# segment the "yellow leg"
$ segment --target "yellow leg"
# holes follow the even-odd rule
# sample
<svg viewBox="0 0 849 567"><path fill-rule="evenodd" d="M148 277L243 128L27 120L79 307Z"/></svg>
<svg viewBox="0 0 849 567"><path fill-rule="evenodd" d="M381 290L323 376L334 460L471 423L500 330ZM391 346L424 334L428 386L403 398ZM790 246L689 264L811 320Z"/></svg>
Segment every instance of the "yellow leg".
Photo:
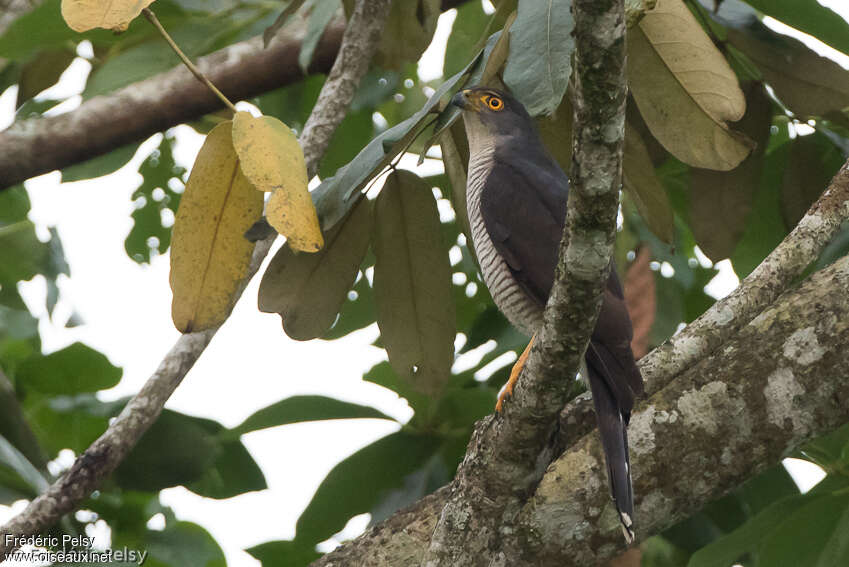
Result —
<svg viewBox="0 0 849 567"><path fill-rule="evenodd" d="M508 381L500 394L499 394L495 410L500 413L502 410L504 400L508 397L512 395L515 384L526 362L535 339L535 335L534 335L512 368L510 376Z"/></svg>

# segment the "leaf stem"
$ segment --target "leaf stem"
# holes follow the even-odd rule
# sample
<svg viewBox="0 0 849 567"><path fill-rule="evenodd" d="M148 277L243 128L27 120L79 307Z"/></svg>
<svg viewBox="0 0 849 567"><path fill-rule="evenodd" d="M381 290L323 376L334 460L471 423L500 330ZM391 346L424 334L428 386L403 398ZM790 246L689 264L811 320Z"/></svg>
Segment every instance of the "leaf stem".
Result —
<svg viewBox="0 0 849 567"><path fill-rule="evenodd" d="M152 10L145 8L142 11L145 16L159 32L194 76L211 90L234 114L237 110L232 102L199 70L183 52L166 31Z"/></svg>

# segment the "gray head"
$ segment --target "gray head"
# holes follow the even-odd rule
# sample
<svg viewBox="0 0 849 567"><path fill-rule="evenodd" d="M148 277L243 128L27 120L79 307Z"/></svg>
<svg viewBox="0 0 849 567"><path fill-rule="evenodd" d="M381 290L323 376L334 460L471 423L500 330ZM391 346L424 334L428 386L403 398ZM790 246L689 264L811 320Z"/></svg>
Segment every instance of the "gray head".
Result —
<svg viewBox="0 0 849 567"><path fill-rule="evenodd" d="M452 104L463 109L463 115L470 146L470 151L474 153L485 147L501 147L505 145L537 145L541 144L535 124L523 105L511 95L503 91L487 87L478 86L458 91L451 100Z"/></svg>

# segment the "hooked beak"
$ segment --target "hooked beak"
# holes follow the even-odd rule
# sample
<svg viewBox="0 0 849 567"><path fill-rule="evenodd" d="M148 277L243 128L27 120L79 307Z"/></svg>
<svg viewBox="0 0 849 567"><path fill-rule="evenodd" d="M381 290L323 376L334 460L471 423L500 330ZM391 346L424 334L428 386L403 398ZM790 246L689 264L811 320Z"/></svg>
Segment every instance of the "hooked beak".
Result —
<svg viewBox="0 0 849 567"><path fill-rule="evenodd" d="M468 96L469 90L461 90L456 93L452 98L450 102L453 105L465 110L477 111L479 110L475 104L470 100Z"/></svg>

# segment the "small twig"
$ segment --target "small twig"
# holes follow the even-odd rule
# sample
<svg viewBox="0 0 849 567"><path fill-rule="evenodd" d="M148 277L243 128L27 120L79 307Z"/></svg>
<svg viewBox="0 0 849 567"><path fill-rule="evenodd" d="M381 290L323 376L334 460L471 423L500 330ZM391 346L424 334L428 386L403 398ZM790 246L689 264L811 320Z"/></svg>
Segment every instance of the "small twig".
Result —
<svg viewBox="0 0 849 567"><path fill-rule="evenodd" d="M161 24L153 11L145 7L142 11L145 16L159 32L190 71L197 79L205 85L233 112L237 112L237 110L232 102L202 73L181 50Z"/></svg>

